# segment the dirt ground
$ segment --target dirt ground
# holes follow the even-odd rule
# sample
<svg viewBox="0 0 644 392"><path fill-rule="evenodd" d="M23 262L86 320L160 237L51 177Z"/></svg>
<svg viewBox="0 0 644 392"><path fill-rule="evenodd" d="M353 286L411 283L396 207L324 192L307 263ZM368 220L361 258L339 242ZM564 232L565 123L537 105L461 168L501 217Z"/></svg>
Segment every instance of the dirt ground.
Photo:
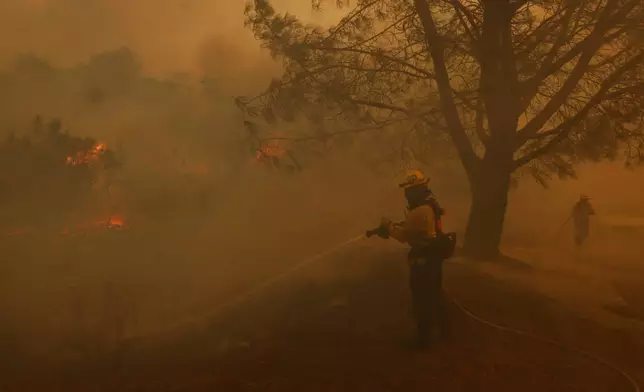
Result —
<svg viewBox="0 0 644 392"><path fill-rule="evenodd" d="M133 339L113 355L52 366L46 363L7 364L11 377L2 377L1 391L353 391L599 391L608 392L629 391L630 385L614 370L569 351L515 334L500 331L469 318L453 304L449 309L455 329L452 341L426 352L419 352L410 345L413 336L403 250L398 247L386 247L372 241L364 241L325 258L283 281L203 322L158 337ZM477 315L496 323L536 333L599 355L617 364L644 384L644 342L636 329L616 328L575 310L573 302L557 301L526 283L530 276L540 272L519 261L473 267L469 261L457 258L446 266L446 288L454 299ZM524 280L503 278L495 270L502 270L513 276L525 276Z"/></svg>

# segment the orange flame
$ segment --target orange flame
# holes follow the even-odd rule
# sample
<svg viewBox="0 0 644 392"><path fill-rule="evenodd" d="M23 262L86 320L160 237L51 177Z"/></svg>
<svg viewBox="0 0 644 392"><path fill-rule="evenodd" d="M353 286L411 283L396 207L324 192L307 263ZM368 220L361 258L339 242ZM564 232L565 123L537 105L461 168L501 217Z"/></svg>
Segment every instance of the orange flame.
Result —
<svg viewBox="0 0 644 392"><path fill-rule="evenodd" d="M87 151L78 152L75 156L68 156L66 159L66 163L70 165L77 165L88 164L99 160L101 156L106 150L106 145L103 143L98 143L89 150Z"/></svg>
<svg viewBox="0 0 644 392"><path fill-rule="evenodd" d="M129 228L129 226L124 218L118 215L114 215L107 218L94 221L79 222L70 226L63 227L59 234L73 236L90 234L93 232L100 231L105 229L112 230L117 230ZM32 230L25 228L16 228L16 229L0 232L0 236L22 237L30 234Z"/></svg>
<svg viewBox="0 0 644 392"><path fill-rule="evenodd" d="M120 215L114 215L107 218L98 220L92 224L85 225L85 227L103 228L116 229L124 228L127 226L125 221Z"/></svg>
<svg viewBox="0 0 644 392"><path fill-rule="evenodd" d="M126 225L125 220L118 216L113 216L108 219L108 227L111 228L124 228Z"/></svg>
<svg viewBox="0 0 644 392"><path fill-rule="evenodd" d="M286 150L278 145L266 145L268 146L263 146L259 148L256 152L256 160L261 161L266 158L283 158L286 154Z"/></svg>

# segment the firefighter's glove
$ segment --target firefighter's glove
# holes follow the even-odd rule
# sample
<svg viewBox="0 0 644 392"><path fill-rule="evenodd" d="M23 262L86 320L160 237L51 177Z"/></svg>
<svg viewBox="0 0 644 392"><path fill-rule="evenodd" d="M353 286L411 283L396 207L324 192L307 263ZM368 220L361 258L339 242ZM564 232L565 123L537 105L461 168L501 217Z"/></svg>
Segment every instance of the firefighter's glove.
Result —
<svg viewBox="0 0 644 392"><path fill-rule="evenodd" d="M389 238L390 233L393 227L393 223L390 219L386 218L382 218L379 228L379 231L378 235L382 238Z"/></svg>

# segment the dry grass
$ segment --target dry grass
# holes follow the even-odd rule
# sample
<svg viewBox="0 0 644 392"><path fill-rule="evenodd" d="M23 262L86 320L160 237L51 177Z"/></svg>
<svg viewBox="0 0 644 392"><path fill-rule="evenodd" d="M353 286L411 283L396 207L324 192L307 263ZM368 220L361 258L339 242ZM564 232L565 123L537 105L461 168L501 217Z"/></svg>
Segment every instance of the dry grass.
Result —
<svg viewBox="0 0 644 392"><path fill-rule="evenodd" d="M451 390L478 390L489 383L497 391L514 390L528 379L557 391L564 378L573 385L570 390L618 390L621 381L591 364L576 362L575 369L560 373L565 361L579 361L556 351L493 333L459 320L463 340L454 348L440 350L438 356L418 357L404 350L396 341L409 335L405 270L397 249L391 254L370 242L295 279L292 286L277 289L225 316L226 324L214 324L210 330L195 329L187 336L171 335L162 341L140 341L127 350L126 368L135 375L119 379L103 361L119 336L138 336L202 314L312 254L351 237L378 221L383 209L392 219L402 216L399 191L388 182L355 183L356 173L330 179L314 173L305 178L258 179L245 189L240 182L223 188L209 212L172 214L161 221L140 220L129 230L81 238L46 235L1 239L3 262L0 266L0 309L7 318L0 328L0 346L12 359L1 367L14 375L36 367L51 384L65 391L98 389L107 380L124 383L115 390L199 390L224 389L229 391L265 388L282 391L310 389L347 390L371 383L395 390L420 388L430 383ZM568 232L552 233L567 215L568 198L574 201L576 191L555 194L524 190L513 195L507 222L505 250L535 267L531 273L510 270L501 264L499 274L482 270L476 276L453 270L448 283L476 310L507 323L550 332L620 357L619 345L627 338L626 332L612 332L607 323L578 319L598 316L594 310L610 304L610 296L616 292L632 302L641 296L641 281L634 278L641 270L641 236L636 230L620 231L620 219L600 217L582 257L573 256ZM463 227L466 198L450 198L437 192L448 211L448 226ZM43 390L19 377L16 390ZM79 366L84 363L85 380L67 372ZM599 204L602 214L620 217L617 210ZM614 336L594 347L598 335ZM107 294L106 285L114 284L118 295ZM543 297L558 299L554 309ZM556 195L565 199L554 209ZM583 378L586 373L599 378Z"/></svg>

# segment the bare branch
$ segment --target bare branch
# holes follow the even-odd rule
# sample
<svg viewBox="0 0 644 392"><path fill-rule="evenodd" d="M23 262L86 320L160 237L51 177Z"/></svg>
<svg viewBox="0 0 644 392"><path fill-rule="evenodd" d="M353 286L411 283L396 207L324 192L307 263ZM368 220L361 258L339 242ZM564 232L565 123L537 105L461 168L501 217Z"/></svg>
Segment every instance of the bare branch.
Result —
<svg viewBox="0 0 644 392"><path fill-rule="evenodd" d="M473 44L477 42L480 37L480 33L482 21L476 19L472 13L467 7L458 0L445 0L449 3L454 7L463 26L471 40ZM462 18L466 18L470 26L468 26Z"/></svg>
<svg viewBox="0 0 644 392"><path fill-rule="evenodd" d="M353 10L347 15L341 19L337 26L331 29L329 34L324 38L322 42L324 43L329 41L336 37L336 35L344 29L347 24L348 24L359 15L369 8L379 3L381 0L375 0L368 2Z"/></svg>
<svg viewBox="0 0 644 392"><path fill-rule="evenodd" d="M644 83L620 89L609 93L608 91L612 86L612 82L607 82L593 98L580 110L571 118L563 122L553 129L542 132L538 136L542 138L553 136L546 144L534 150L515 161L515 168L521 167L529 163L535 159L547 153L553 148L563 141L569 136L571 131L588 115L591 110L597 107L603 102L617 99L625 95L634 93L639 94L644 93Z"/></svg>
<svg viewBox="0 0 644 392"><path fill-rule="evenodd" d="M428 116L436 114L436 110L431 110L429 111L423 112L409 117L401 118L380 123L356 128L352 128L334 132L325 133L324 136L317 135L311 136L290 138L288 137L269 137L260 139L263 141L272 141L270 140L281 141L304 142L311 141L319 141L324 138L325 139L331 138L343 135L353 134L357 134L374 131L381 130L387 127L413 119L417 119L421 118L425 121L433 122L427 118Z"/></svg>
<svg viewBox="0 0 644 392"><path fill-rule="evenodd" d="M556 110L556 108L562 106L570 93L574 87L568 85L574 83L576 85L581 76L575 75L586 71L576 67L562 88L546 105L543 111L538 115L521 130L519 132L520 137L519 142L522 144L537 134ZM617 83L620 77L625 73L633 69L644 60L644 52L641 52L634 56L605 79L594 99L598 99L602 100L607 91ZM572 83L568 81L572 79Z"/></svg>
<svg viewBox="0 0 644 392"><path fill-rule="evenodd" d="M539 86L549 77L579 56L583 56L578 61L572 73L574 77L569 78L568 84L561 91L559 99L567 97L583 76L586 68L599 48L628 32L633 26L626 26L607 34L615 25L624 20L628 14L636 5L639 0L633 0L626 6L622 8L613 16L611 6L615 4L615 0L610 0L603 10L592 32L585 38L574 46L555 61L554 60L560 47L559 43L565 39L566 35L559 36L561 41L556 42L551 50L546 56L537 73L532 77L522 83L523 97L523 108L527 107L538 91ZM545 116L549 113L548 119L553 114L557 107L553 104L546 113L546 111L527 129L525 133L543 126ZM562 30L569 25L565 24Z"/></svg>
<svg viewBox="0 0 644 392"><path fill-rule="evenodd" d="M349 47L324 47L317 45L311 45L310 48L314 50L318 50L324 52L339 52L356 53L388 61L410 69L423 75L428 78L432 77L431 72L417 66L409 63L401 59L384 53L384 50L368 50Z"/></svg>
<svg viewBox="0 0 644 392"><path fill-rule="evenodd" d="M462 162L467 172L471 175L476 168L476 165L479 160L471 144L460 119L454 98L446 63L442 38L438 33L431 11L426 0L414 0L414 6L415 6L424 29L425 37L433 62L436 74L436 79L441 100L441 104L447 125Z"/></svg>
<svg viewBox="0 0 644 392"><path fill-rule="evenodd" d="M349 98L344 96L344 100L356 104L375 108L388 110L394 112L399 112L408 115L413 114L409 109L392 105L386 104L387 103L366 100Z"/></svg>

